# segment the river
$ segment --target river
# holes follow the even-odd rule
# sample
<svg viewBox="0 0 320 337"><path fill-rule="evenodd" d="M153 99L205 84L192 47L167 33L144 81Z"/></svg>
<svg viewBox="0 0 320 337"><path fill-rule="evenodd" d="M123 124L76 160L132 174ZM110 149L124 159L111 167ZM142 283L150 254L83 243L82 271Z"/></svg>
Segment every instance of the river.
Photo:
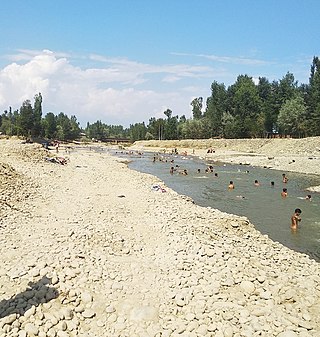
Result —
<svg viewBox="0 0 320 337"><path fill-rule="evenodd" d="M199 205L214 208L229 213L247 217L262 234L267 234L273 241L277 241L290 248L299 252L305 253L315 260L320 261L320 194L306 191L307 187L320 184L320 176L292 173L286 173L289 179L287 183L282 183L282 171L273 170L243 165L234 165L215 162L206 162L194 156L169 155L153 160L154 155L146 152L142 155L123 153L118 151L116 155L130 160L129 167L135 170L157 176L168 186L180 194L188 195ZM302 212L298 230L292 233L290 226L290 218L296 208L300 208ZM288 197L282 198L280 194L283 188L288 188ZM228 186L230 181L234 181L235 189L229 191ZM213 173L204 172L209 165L213 165ZM178 172L187 169L188 175L183 175ZM171 165L177 170L172 175L170 171ZM307 194L311 194L311 201L305 199ZM254 180L259 181L259 186L255 186ZM271 187L271 181L275 183Z"/></svg>

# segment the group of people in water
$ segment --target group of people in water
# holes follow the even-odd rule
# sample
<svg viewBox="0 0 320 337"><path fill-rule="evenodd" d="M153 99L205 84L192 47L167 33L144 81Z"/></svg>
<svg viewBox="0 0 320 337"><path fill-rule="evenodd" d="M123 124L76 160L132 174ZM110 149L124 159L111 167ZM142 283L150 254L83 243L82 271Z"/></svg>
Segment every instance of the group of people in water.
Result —
<svg viewBox="0 0 320 337"><path fill-rule="evenodd" d="M169 159L158 155L154 155L153 162L157 160L161 162L166 162L170 161L171 165L170 170L170 174L178 173L176 174L187 176L188 174L188 169L182 168L178 165L174 165L174 159ZM296 208L291 218L291 229L295 231L298 227L298 225L301 220L301 214L302 212L300 208ZM218 173L214 172L214 168L211 164L203 171L206 173L212 173L216 177L218 177ZM288 198L288 189L284 186L280 194L283 199ZM231 180L228 185L228 190L235 190L235 183ZM282 175L282 183L287 184L289 180L284 172ZM261 183L257 180L254 180L254 186L258 187ZM306 200L311 201L311 196L309 193L305 198ZM275 187L275 182L271 180L270 185L271 187ZM178 154L176 148L172 153L174 155ZM196 173L200 174L202 169L198 168ZM207 153L212 153L216 151L209 149ZM242 199L245 199L245 197L241 196L236 196ZM186 156L186 153L182 153L180 154ZM244 172L249 173L249 170Z"/></svg>
<svg viewBox="0 0 320 337"><path fill-rule="evenodd" d="M294 210L294 214L291 217L291 229L294 231L298 229L298 225L301 220L301 215L302 211L299 207ZM285 199L288 195L288 191L287 188L283 188L281 193L281 197ZM288 183L288 178L284 172L282 175L282 181L284 184ZM235 187L233 181L230 181L228 187L229 190L233 190ZM254 186L260 186L259 180L255 180L254 182ZM311 201L311 194L308 194L305 198L306 200ZM271 187L274 187L275 185L274 181L271 181Z"/></svg>
<svg viewBox="0 0 320 337"><path fill-rule="evenodd" d="M297 230L299 222L301 221L301 214L302 212L300 208L296 208L291 218L291 228L293 231ZM174 165L174 159L171 159L170 162L172 165L170 168L170 175L175 173L187 176L188 174L188 169L183 169L178 165ZM206 173L212 173L216 177L218 177L218 173L214 171L213 165L209 165L204 171ZM286 198L288 195L288 189L284 186L280 194L282 198ZM235 183L231 180L228 185L228 190L235 190ZM282 175L282 183L287 184L289 179L284 172ZM254 180L254 186L258 187L261 183L257 180ZM167 162L167 159L163 160L154 156L153 161L155 162L157 158L159 161L163 161ZM309 193L305 198L306 200L311 201L311 196ZM275 182L271 180L270 185L271 187L275 187ZM197 173L201 174L201 168L197 168ZM246 199L242 196L238 196L244 199ZM247 170L246 173L250 173Z"/></svg>

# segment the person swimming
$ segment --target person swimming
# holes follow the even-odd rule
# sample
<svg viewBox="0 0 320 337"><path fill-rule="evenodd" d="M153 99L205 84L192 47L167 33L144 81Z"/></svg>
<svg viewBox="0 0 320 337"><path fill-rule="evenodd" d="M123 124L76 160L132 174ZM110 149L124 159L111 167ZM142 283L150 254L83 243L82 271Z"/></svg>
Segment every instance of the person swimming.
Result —
<svg viewBox="0 0 320 337"><path fill-rule="evenodd" d="M231 190L235 188L233 181L230 181L228 187L229 190Z"/></svg>
<svg viewBox="0 0 320 337"><path fill-rule="evenodd" d="M311 201L311 195L309 194L304 198L308 201Z"/></svg>
<svg viewBox="0 0 320 337"><path fill-rule="evenodd" d="M184 175L188 175L188 173L187 169L185 169L180 171L179 170L179 174Z"/></svg>
<svg viewBox="0 0 320 337"><path fill-rule="evenodd" d="M260 186L260 184L258 180L255 180L254 183L255 186Z"/></svg>
<svg viewBox="0 0 320 337"><path fill-rule="evenodd" d="M288 178L284 172L282 175L282 181L283 183L287 183L288 182Z"/></svg>

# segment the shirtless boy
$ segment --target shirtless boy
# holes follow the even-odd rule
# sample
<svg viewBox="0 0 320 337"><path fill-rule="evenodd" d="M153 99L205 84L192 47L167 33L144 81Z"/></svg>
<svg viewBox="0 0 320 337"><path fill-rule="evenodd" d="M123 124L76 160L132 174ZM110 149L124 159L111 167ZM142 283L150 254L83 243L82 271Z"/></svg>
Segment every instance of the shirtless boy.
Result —
<svg viewBox="0 0 320 337"><path fill-rule="evenodd" d="M228 188L229 190L233 190L235 187L233 181L230 181Z"/></svg>
<svg viewBox="0 0 320 337"><path fill-rule="evenodd" d="M281 193L281 197L283 198L286 198L288 194L286 187L285 189L284 187Z"/></svg>
<svg viewBox="0 0 320 337"><path fill-rule="evenodd" d="M301 217L300 216L302 212L301 209L297 208L294 213L291 218L291 229L296 230L298 228L298 224L301 220Z"/></svg>

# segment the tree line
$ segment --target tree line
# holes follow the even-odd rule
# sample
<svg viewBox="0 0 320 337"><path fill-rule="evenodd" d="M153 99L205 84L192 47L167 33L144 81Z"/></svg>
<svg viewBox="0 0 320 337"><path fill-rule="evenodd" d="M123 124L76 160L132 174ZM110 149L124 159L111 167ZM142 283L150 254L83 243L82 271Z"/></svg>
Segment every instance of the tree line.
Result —
<svg viewBox="0 0 320 337"><path fill-rule="evenodd" d="M138 140L163 139L203 139L215 137L228 138L246 138L271 136L275 135L296 137L315 136L320 136L320 60L317 56L312 61L309 80L308 84L298 84L293 74L289 72L280 80L271 82L266 77L260 77L257 84L249 75L239 75L234 84L227 87L222 83L215 81L211 84L211 95L204 101L202 97L194 98L191 103L192 109L192 117L188 119L184 115L180 116L176 115L168 108L164 113L164 118L151 117L147 126L144 122L132 124L127 129L120 125L109 125L99 121L91 124L89 122L83 130L79 125L76 116L69 117L62 112L56 115L51 112L42 117L42 97L40 93L35 95L33 107L30 101L26 100L18 110L12 112L10 108L0 115L0 132L7 135L15 135L27 137L44 137L49 139L68 140L78 139L82 132L87 138L101 140L109 138L127 138L133 141Z"/></svg>

